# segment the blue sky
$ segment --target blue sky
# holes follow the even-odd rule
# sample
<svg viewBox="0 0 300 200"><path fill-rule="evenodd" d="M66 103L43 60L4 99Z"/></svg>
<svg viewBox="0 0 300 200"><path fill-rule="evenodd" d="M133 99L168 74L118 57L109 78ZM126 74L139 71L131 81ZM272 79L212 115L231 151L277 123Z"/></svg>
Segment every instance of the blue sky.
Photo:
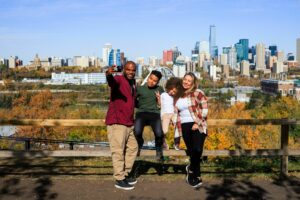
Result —
<svg viewBox="0 0 300 200"><path fill-rule="evenodd" d="M102 48L105 43L111 43L114 48L120 48L128 58L133 60L137 57L162 56L162 51L177 46L184 55L189 56L196 41L208 40L209 32L209 25L214 24L216 28L217 43L220 52L221 47L233 45L241 38L248 38L251 46L261 41L267 45L277 44L279 49L286 53L291 52L296 53L296 38L300 38L300 0L81 0L0 0L0 57L7 57L15 55L27 62L33 58L37 52L42 57L54 56L63 57L72 57L76 55L95 56L102 57Z"/></svg>

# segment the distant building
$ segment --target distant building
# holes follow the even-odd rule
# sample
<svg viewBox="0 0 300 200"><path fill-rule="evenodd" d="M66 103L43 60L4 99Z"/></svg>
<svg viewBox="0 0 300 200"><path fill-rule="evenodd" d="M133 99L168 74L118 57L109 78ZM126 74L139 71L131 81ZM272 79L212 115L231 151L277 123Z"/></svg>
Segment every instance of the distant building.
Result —
<svg viewBox="0 0 300 200"><path fill-rule="evenodd" d="M216 65L210 65L209 68L209 75L213 80L214 81L218 80L217 79L217 69Z"/></svg>
<svg viewBox="0 0 300 200"><path fill-rule="evenodd" d="M111 49L110 53L109 54L109 58L108 65L110 66L114 65L118 66L122 66L121 63L121 54L120 49Z"/></svg>
<svg viewBox="0 0 300 200"><path fill-rule="evenodd" d="M204 53L205 54L210 55L209 46L209 42L207 41L201 41L199 45L199 53Z"/></svg>
<svg viewBox="0 0 300 200"><path fill-rule="evenodd" d="M10 56L8 60L9 64L8 62L8 67L12 69L16 68L16 64L17 58L16 56Z"/></svg>
<svg viewBox="0 0 300 200"><path fill-rule="evenodd" d="M260 70L264 71L266 67L265 64L265 45L261 43L258 43L256 46L256 69L257 71Z"/></svg>
<svg viewBox="0 0 300 200"><path fill-rule="evenodd" d="M270 48L269 49L271 53L271 56L275 56L277 52L277 46L276 45L272 45L268 47Z"/></svg>
<svg viewBox="0 0 300 200"><path fill-rule="evenodd" d="M191 54L191 61L193 62L197 62L198 64L198 59L199 53L200 43L197 41L195 45L194 49L192 49Z"/></svg>
<svg viewBox="0 0 300 200"><path fill-rule="evenodd" d="M173 66L173 74L177 77L182 78L184 76L187 71L187 65L186 60L184 56L179 56L176 60L175 64Z"/></svg>
<svg viewBox="0 0 300 200"><path fill-rule="evenodd" d="M102 84L107 83L105 73L67 73L63 72L61 73L52 73L51 80L48 84L55 84L59 85L70 84L78 85L93 84Z"/></svg>
<svg viewBox="0 0 300 200"><path fill-rule="evenodd" d="M230 65L231 69L236 69L237 67L237 56L236 49L233 47L229 49L228 56L228 64Z"/></svg>
<svg viewBox="0 0 300 200"><path fill-rule="evenodd" d="M216 44L216 26L214 25L210 25L209 43L209 49L211 57L214 58L218 56L218 48Z"/></svg>
<svg viewBox="0 0 300 200"><path fill-rule="evenodd" d="M223 75L226 77L224 78L229 78L230 72L230 67L227 63L226 65L222 65L222 69Z"/></svg>
<svg viewBox="0 0 300 200"><path fill-rule="evenodd" d="M296 45L296 49L297 53L296 58L298 62L298 63L300 67L300 38L297 38L296 42L297 40Z"/></svg>
<svg viewBox="0 0 300 200"><path fill-rule="evenodd" d="M241 63L241 70L240 68L241 75L246 76L250 76L250 65L249 61L245 60L244 59Z"/></svg>
<svg viewBox="0 0 300 200"><path fill-rule="evenodd" d="M106 43L102 49L102 56L103 62L105 66L108 66L109 62L109 55L112 49L112 45L108 43Z"/></svg>
<svg viewBox="0 0 300 200"><path fill-rule="evenodd" d="M249 39L240 39L239 42L242 46L243 50L243 57L242 55L241 60L248 60L249 43Z"/></svg>
<svg viewBox="0 0 300 200"><path fill-rule="evenodd" d="M164 50L163 53L163 64L166 65L168 63L172 63L173 65L173 51L171 50Z"/></svg>
<svg viewBox="0 0 300 200"><path fill-rule="evenodd" d="M151 57L149 57L149 63L150 67L160 66L159 65L160 63L160 59L156 58L158 57L153 56Z"/></svg>
<svg viewBox="0 0 300 200"><path fill-rule="evenodd" d="M145 65L145 61L144 57L140 57L136 58L136 64L138 64L142 66Z"/></svg>
<svg viewBox="0 0 300 200"><path fill-rule="evenodd" d="M271 94L281 94L282 96L293 95L294 93L294 80L278 80L270 79L266 79L261 81L261 88L263 92Z"/></svg>
<svg viewBox="0 0 300 200"><path fill-rule="evenodd" d="M74 56L73 61L74 66L78 66L82 68L88 67L90 66L89 63L89 57L85 56Z"/></svg>
<svg viewBox="0 0 300 200"><path fill-rule="evenodd" d="M237 57L237 61L238 63L242 61L244 58L243 49L243 45L239 43L236 43L235 46L236 53Z"/></svg>
<svg viewBox="0 0 300 200"><path fill-rule="evenodd" d="M277 60L280 62L284 62L285 60L285 56L283 51L277 51L276 56L277 56Z"/></svg>

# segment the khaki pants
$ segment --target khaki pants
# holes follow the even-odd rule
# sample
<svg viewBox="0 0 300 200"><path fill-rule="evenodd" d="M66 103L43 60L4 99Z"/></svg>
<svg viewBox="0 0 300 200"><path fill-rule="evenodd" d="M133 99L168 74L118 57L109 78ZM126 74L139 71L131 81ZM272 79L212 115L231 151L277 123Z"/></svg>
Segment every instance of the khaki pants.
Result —
<svg viewBox="0 0 300 200"><path fill-rule="evenodd" d="M169 129L169 125L173 115L173 113L166 113L162 115L162 125L163 133L166 135L167 134Z"/></svg>
<svg viewBox="0 0 300 200"><path fill-rule="evenodd" d="M138 147L137 142L133 133L133 126L129 127L122 125L114 124L116 125L108 125L107 128L108 135L108 139L110 143L110 148L112 156L112 160L114 173L113 175L116 180L123 180L128 174L131 170L137 155L138 149Z"/></svg>

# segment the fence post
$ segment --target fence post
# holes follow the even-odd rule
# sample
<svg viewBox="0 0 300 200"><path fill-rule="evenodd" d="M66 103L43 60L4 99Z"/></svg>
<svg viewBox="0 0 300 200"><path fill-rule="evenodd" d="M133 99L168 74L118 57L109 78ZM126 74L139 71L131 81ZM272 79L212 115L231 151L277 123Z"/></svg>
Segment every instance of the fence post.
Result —
<svg viewBox="0 0 300 200"><path fill-rule="evenodd" d="M69 146L70 150L74 150L74 142L70 142Z"/></svg>
<svg viewBox="0 0 300 200"><path fill-rule="evenodd" d="M25 149L26 151L30 151L30 139L26 139L25 142Z"/></svg>
<svg viewBox="0 0 300 200"><path fill-rule="evenodd" d="M289 130L289 125L285 125L287 124L281 126L281 148L282 152L281 161L281 175L286 176L288 175L288 148Z"/></svg>

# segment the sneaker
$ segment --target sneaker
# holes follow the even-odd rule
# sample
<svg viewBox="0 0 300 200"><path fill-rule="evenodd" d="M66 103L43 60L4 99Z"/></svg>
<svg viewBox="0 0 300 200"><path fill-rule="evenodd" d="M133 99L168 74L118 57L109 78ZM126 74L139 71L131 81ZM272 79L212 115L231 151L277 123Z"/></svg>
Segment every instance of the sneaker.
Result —
<svg viewBox="0 0 300 200"><path fill-rule="evenodd" d="M128 184L131 185L135 185L137 183L137 179L135 177L131 176L126 176L125 178Z"/></svg>
<svg viewBox="0 0 300 200"><path fill-rule="evenodd" d="M156 159L159 161L164 161L163 152L162 148L161 147L157 147L156 150Z"/></svg>
<svg viewBox="0 0 300 200"><path fill-rule="evenodd" d="M126 190L130 190L134 189L134 186L130 185L126 180L126 179L122 180L116 180L115 185L116 188Z"/></svg>
<svg viewBox="0 0 300 200"><path fill-rule="evenodd" d="M175 144L174 147L174 149L178 151L181 150L179 146L179 144Z"/></svg>
<svg viewBox="0 0 300 200"><path fill-rule="evenodd" d="M200 178L189 176L187 176L186 182L191 186L194 188L199 188L202 184L202 179Z"/></svg>

